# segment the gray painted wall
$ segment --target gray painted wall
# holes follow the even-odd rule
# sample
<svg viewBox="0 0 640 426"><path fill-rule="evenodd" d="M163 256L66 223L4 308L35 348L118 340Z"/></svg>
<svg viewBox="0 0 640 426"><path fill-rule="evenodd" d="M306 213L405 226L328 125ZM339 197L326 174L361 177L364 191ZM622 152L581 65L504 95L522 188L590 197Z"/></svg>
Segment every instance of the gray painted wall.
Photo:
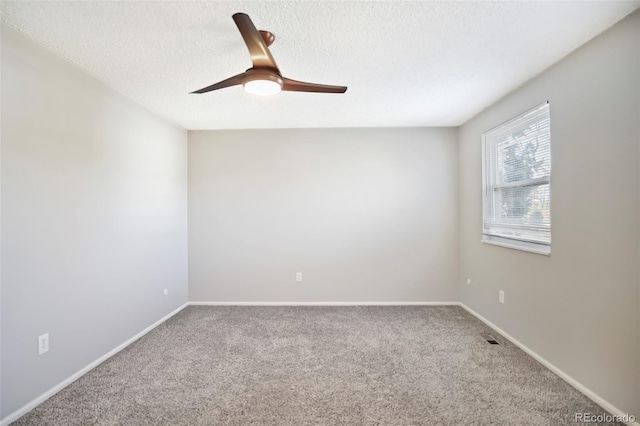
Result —
<svg viewBox="0 0 640 426"><path fill-rule="evenodd" d="M431 129L411 128L407 129L331 129L232 131L190 131L189 136L189 288L191 301L237 301L317 302L451 301L456 300L457 254L457 130L450 128ZM295 274L303 272L303 283L295 283Z"/></svg>
<svg viewBox="0 0 640 426"><path fill-rule="evenodd" d="M30 42L14 31L3 26L2 31L2 291L1 416L6 416L152 324L187 301L187 132L154 116L77 69ZM37 336L47 332L50 336L50 351L40 357L37 352ZM169 289L169 296L162 295L165 288Z"/></svg>
<svg viewBox="0 0 640 426"><path fill-rule="evenodd" d="M540 355L620 409L640 416L640 389L639 222L639 139L640 12L636 12L560 62L466 123L459 130L460 271L459 290L461 301L500 327ZM480 243L481 235L481 133L546 100L550 100L552 143L552 255L548 257ZM506 305L498 304L498 289L506 291ZM466 285L466 277L473 279L470 287Z"/></svg>

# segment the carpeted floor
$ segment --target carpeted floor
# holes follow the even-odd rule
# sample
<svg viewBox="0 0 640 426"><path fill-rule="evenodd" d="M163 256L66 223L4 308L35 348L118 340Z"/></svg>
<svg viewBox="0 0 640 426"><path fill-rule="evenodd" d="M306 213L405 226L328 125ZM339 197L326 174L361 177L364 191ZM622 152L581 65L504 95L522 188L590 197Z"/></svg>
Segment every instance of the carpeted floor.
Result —
<svg viewBox="0 0 640 426"><path fill-rule="evenodd" d="M516 347L503 339L461 308L453 306L431 307L220 307L190 306L17 421L15 425L446 425L575 425L574 413L605 413L602 409ZM491 345L479 335L484 332L492 333L501 345Z"/></svg>

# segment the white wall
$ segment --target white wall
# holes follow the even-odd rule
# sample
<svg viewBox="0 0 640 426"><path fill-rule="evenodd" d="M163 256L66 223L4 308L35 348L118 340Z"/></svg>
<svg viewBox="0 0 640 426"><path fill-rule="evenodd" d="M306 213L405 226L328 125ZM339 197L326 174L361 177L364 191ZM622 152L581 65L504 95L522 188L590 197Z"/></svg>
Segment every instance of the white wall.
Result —
<svg viewBox="0 0 640 426"><path fill-rule="evenodd" d="M191 301L278 302L317 302L456 301L457 253L457 131L450 128L414 129L327 129L236 131L189 131L189 288ZM294 282L297 270L303 273L303 283Z"/></svg>
<svg viewBox="0 0 640 426"><path fill-rule="evenodd" d="M466 123L459 130L460 234L460 272L459 288L461 301L615 406L640 418L640 379L639 232L640 56L640 12L636 12L576 51L560 62ZM546 100L550 101L552 149L552 254L548 257L480 243L481 235L481 133ZM498 304L498 289L506 291L506 305ZM472 278L472 286L466 286L466 277Z"/></svg>
<svg viewBox="0 0 640 426"><path fill-rule="evenodd" d="M72 66L30 42L14 31L2 26L2 242L2 291L1 416L5 417L175 309L187 301L187 132L154 116ZM37 352L37 336L47 332L50 336L50 351L40 357ZM169 288L169 296L163 296L163 288Z"/></svg>

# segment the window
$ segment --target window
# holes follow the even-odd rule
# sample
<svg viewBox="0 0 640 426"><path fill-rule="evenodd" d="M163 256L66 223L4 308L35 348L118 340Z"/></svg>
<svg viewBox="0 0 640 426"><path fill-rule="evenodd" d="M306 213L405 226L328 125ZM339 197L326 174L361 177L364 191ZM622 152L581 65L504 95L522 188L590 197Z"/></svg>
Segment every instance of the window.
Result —
<svg viewBox="0 0 640 426"><path fill-rule="evenodd" d="M543 254L549 254L551 245L550 187L551 165L550 138L550 121L549 104L545 103L528 111L489 131L482 135L483 163L483 242Z"/></svg>

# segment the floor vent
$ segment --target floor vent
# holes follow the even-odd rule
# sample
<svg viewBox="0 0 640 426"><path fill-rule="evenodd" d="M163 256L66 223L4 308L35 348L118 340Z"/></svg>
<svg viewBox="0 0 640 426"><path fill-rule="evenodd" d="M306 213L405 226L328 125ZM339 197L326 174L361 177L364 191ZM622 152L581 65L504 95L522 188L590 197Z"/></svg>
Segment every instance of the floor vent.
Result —
<svg viewBox="0 0 640 426"><path fill-rule="evenodd" d="M480 335L490 344L495 345L499 345L499 343L491 334L487 333L481 333Z"/></svg>

